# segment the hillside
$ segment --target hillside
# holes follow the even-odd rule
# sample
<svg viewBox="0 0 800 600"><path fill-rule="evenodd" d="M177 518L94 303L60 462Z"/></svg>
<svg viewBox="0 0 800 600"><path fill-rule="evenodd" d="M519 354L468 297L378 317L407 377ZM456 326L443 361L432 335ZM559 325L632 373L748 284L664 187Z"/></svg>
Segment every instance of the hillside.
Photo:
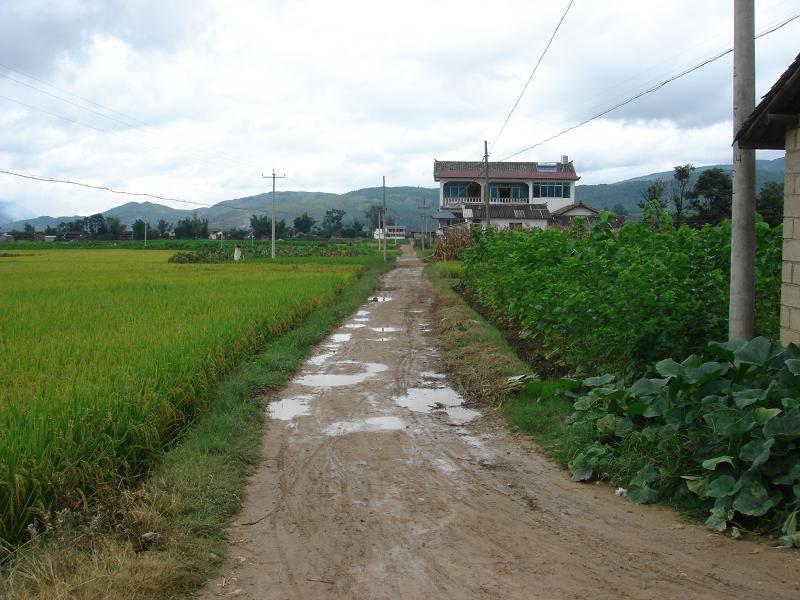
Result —
<svg viewBox="0 0 800 600"><path fill-rule="evenodd" d="M180 220L195 214L200 218L208 218L210 227L215 228L247 227L253 211L264 211L269 214L272 204L271 192L254 196L225 200L209 208L177 209L149 202L130 202L106 211L103 216L120 218L128 227L140 217L153 225L163 218L173 224ZM365 211L372 205L382 203L382 188L376 187L352 191L344 194L284 191L276 194L276 217L290 222L305 211L320 224L327 210L337 208L345 211L344 222L356 219L366 222ZM609 184L581 185L576 186L576 200L595 207L611 209L617 203L622 204L632 215L639 212L638 204L643 190L654 180L660 178L669 184L672 180L672 171L663 171ZM435 212L438 201L439 188L407 187L390 187L386 189L389 214L397 217L399 223L415 231L420 228L420 204L427 201L428 214ZM756 182L757 190L766 181L783 181L784 158L757 161ZM81 217L73 216L52 217L42 216L0 225L0 230L22 229L27 222L39 230ZM698 167L693 174L693 181L703 170L719 168L731 173L732 165L709 165ZM429 220L429 228L435 224Z"/></svg>
<svg viewBox="0 0 800 600"><path fill-rule="evenodd" d="M631 213L636 213L640 211L638 203L641 199L641 194L655 179L661 179L667 183L668 187L673 179L673 171L665 171L646 175L610 184L580 185L576 186L576 196L578 200L593 207L610 209L617 203L621 204ZM758 160L756 167L756 188L758 191L764 182L783 182L784 172L784 157L772 160ZM692 184L703 171L714 168L719 168L732 174L732 165L728 164L715 165L699 166L693 173Z"/></svg>

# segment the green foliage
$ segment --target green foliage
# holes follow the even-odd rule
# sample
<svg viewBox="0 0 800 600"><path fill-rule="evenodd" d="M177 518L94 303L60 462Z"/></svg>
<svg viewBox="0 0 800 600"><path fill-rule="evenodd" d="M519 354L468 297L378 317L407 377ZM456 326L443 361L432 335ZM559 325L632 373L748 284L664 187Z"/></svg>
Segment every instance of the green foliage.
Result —
<svg viewBox="0 0 800 600"><path fill-rule="evenodd" d="M295 232L300 233L306 234L310 233L313 226L316 222L313 218L309 216L307 212L303 212L300 216L296 217L293 222L294 226Z"/></svg>
<svg viewBox="0 0 800 600"><path fill-rule="evenodd" d="M689 200L689 207L697 213L691 217L690 221L695 225L710 224L717 224L731 217L732 189L732 180L730 175L721 169L713 168L705 171L700 174L692 190L687 192L686 196Z"/></svg>
<svg viewBox="0 0 800 600"><path fill-rule="evenodd" d="M0 299L0 355L0 497L0 543L20 541L29 522L54 507L81 506L99 489L134 479L146 471L165 444L204 408L216 383L236 364L331 299L374 259L299 259L295 262L246 264L236 269L226 265L167 265L167 253L136 252L59 251L39 252L2 264L7 287ZM20 339L36 339L36 343L19 344Z"/></svg>
<svg viewBox="0 0 800 600"><path fill-rule="evenodd" d="M800 546L796 523L800 505L800 350L792 344L788 349L761 336L749 342L710 343L704 359L694 354L680 363L668 358L655 364L656 378L642 378L629 386L615 382L612 375L584 380L585 391L575 402L568 435L584 443L569 461L574 480L581 481L603 476L628 486L628 496L635 502L646 503L673 498L687 491L698 496L710 513L706 525L719 532L731 526L759 529L781 529L781 545Z"/></svg>
<svg viewBox="0 0 800 600"><path fill-rule="evenodd" d="M526 351L526 357L539 374L611 372L623 376L640 373L644 367L665 356L685 357L704 347L708 340L724 338L727 328L730 245L730 224L699 228L671 228L671 216L661 212L653 214L653 223L629 223L614 233L602 219L589 232L580 226L566 232L553 229L475 233L475 247L461 249L465 265L463 289L496 322L519 339ZM781 260L781 232L759 222L757 229L756 288L758 334L771 335L777 334Z"/></svg>
<svg viewBox="0 0 800 600"><path fill-rule="evenodd" d="M784 184L779 182L767 182L762 185L759 195L756 200L756 207L763 220L771 226L776 226L782 223L783 219Z"/></svg>
<svg viewBox="0 0 800 600"><path fill-rule="evenodd" d="M374 256L378 250L377 244L360 242L337 243L328 241L324 242L281 242L276 243L276 257L280 258L293 257L330 257L353 256ZM190 251L178 252L169 258L167 262L176 263L205 263L209 264L229 262L233 261L234 245L230 243L226 245L215 242L208 244L199 245ZM245 243L242 247L245 260L271 258L271 243L249 244Z"/></svg>

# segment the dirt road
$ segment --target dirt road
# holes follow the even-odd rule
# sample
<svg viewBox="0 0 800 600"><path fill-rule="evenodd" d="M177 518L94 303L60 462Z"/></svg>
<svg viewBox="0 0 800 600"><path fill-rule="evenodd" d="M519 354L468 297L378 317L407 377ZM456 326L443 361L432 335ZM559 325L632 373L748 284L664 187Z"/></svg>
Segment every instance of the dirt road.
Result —
<svg viewBox="0 0 800 600"><path fill-rule="evenodd" d="M439 371L435 340L431 332L430 295L419 261L406 252L396 269L383 278L381 291L320 347L270 408L272 419L264 439L264 462L250 484L245 509L230 532L231 558L220 577L208 584L201 598L235 597L257 599L432 599L436 598L571 599L671 598L690 599L800 599L800 555L709 534L702 526L685 525L670 511L634 505L604 486L572 483L566 473L546 460L528 443L505 429L494 415L464 408Z"/></svg>

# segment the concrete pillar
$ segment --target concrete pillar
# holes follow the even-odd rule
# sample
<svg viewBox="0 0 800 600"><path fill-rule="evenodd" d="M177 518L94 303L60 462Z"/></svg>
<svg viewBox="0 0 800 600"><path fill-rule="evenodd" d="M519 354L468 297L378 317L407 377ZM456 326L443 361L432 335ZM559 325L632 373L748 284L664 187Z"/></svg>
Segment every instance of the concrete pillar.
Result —
<svg viewBox="0 0 800 600"><path fill-rule="evenodd" d="M786 345L793 343L800 345L800 128L787 130L786 139L784 194L784 215L782 285L781 293L780 332L781 342Z"/></svg>

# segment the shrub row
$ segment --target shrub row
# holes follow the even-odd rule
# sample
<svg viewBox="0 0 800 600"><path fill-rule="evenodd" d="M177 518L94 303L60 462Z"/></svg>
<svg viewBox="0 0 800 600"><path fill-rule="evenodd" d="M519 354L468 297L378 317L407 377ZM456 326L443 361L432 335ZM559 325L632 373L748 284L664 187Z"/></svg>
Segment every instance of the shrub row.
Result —
<svg viewBox="0 0 800 600"><path fill-rule="evenodd" d="M647 222L626 224L616 233L603 218L590 228L579 225L569 230L475 232L475 246L461 251L465 266L463 289L494 321L520 338L528 353L528 359L540 374L589 374L609 372L621 375L641 374L643 368L668 355L681 359L704 347L708 340L726 338L730 263L730 223L694 229L683 226L677 230L664 223L656 227ZM780 282L781 230L757 223L756 304L757 333L773 337L777 332Z"/></svg>

